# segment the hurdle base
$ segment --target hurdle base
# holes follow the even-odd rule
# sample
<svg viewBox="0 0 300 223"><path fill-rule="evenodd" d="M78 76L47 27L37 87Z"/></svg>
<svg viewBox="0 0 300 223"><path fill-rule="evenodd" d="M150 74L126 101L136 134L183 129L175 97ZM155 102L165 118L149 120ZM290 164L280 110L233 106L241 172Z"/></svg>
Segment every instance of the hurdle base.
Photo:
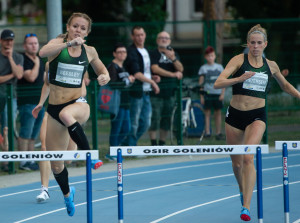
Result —
<svg viewBox="0 0 300 223"><path fill-rule="evenodd" d="M258 219L258 223L263 223L263 219Z"/></svg>
<svg viewBox="0 0 300 223"><path fill-rule="evenodd" d="M285 223L289 223L290 222L289 217L289 212L285 212L284 216L285 214Z"/></svg>

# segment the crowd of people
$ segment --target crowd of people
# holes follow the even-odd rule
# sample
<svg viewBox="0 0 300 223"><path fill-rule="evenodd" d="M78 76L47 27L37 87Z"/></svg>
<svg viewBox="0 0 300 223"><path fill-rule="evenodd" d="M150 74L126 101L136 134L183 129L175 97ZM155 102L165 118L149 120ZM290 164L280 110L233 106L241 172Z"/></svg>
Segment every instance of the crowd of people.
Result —
<svg viewBox="0 0 300 223"><path fill-rule="evenodd" d="M14 51L14 31L6 29L1 32L0 75L0 91L1 131L0 144L3 151L8 151L7 130L8 132L7 115L6 88L8 84L13 84L13 118L18 110L20 117L20 128L18 142L18 151L34 151L34 140L40 135L43 150L73 150L77 149L89 150L90 146L82 126L89 119L90 109L86 99L87 69L90 64L97 76L99 86L108 85L113 89L119 89L121 93L120 107L116 115L111 115L111 128L109 140L110 146L136 146L142 135L148 132L151 146L161 146L166 145L171 123L171 115L175 100L175 93L179 82L183 77L184 68L179 56L171 46L171 37L167 31L158 32L156 40L157 48L151 50L145 46L146 32L142 26L134 26L131 31L132 44L128 47L122 43L117 43L112 50L113 60L106 67L102 62L95 48L87 45L85 39L91 31L92 22L89 16L83 13L73 13L67 23L67 32L51 40L40 49L37 34L31 33L24 35L24 53L20 54ZM200 88L199 99L204 106L205 116L205 138L210 138L212 134L210 121L211 111L214 111L216 131L215 136L217 140L225 139L222 133L222 112L225 88L232 86L233 95L226 113L225 124L226 141L228 145L239 144L259 144L265 131L266 121L265 99L268 92L270 78L274 77L284 91L300 99L300 93L285 80L286 71L281 73L276 62L266 59L263 53L268 44L266 30L257 24L248 31L247 41L248 52L240 54L232 58L224 69L222 65L215 62L216 56L214 49L209 46L204 51L205 62L198 71ZM45 161L38 164L33 162L21 162L19 168L23 170L40 170L42 188L36 202L43 202L49 199L48 185L51 169L63 195L68 215L73 216L75 212L74 198L75 188L69 186L68 171L64 161ZM250 221L250 204L256 177L252 155L231 155L233 171L240 189L242 208L240 218L245 221ZM92 160L92 167L97 170L102 164L102 160ZM39 93L25 95L29 88ZM7 163L2 163L2 171L8 171ZM116 161L116 157L106 154L106 158ZM47 64L40 58L47 58ZM48 98L48 105L46 110L45 103Z"/></svg>

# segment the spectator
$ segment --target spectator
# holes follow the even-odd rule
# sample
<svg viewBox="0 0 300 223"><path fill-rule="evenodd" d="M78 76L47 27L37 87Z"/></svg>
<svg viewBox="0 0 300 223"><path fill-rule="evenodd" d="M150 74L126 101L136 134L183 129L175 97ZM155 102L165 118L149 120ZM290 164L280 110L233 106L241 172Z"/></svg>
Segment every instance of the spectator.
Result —
<svg viewBox="0 0 300 223"><path fill-rule="evenodd" d="M119 43L115 45L113 52L113 56L114 58L107 68L110 75L111 80L109 83L112 89L119 89L121 92L121 96L120 107L117 116L112 115L110 116L111 122L111 126L110 137L109 141L111 146L117 146L121 144L123 140L128 134L131 128L130 115L129 107L130 109L129 93L128 88L131 86L135 79L133 75L129 75L123 66L123 64L127 56L127 51L125 45ZM106 153L106 158L110 160L116 160L116 157L113 157Z"/></svg>
<svg viewBox="0 0 300 223"><path fill-rule="evenodd" d="M214 89L214 84L216 80L221 73L224 69L221 64L215 63L216 55L213 47L209 46L205 50L204 56L207 62L207 63L201 66L198 73L200 77L199 78L200 91L204 91L204 95L201 93L200 98L201 104L204 104L205 122L205 133L204 137L208 139L211 135L211 124L210 122L212 109L214 109L214 113L216 132L216 140L220 140L225 139L221 132L221 110L223 107L223 103L225 91L225 88L219 89Z"/></svg>
<svg viewBox="0 0 300 223"><path fill-rule="evenodd" d="M143 28L139 26L136 26L132 28L131 36L133 44L128 47L128 54L127 58L125 62L125 67L127 71L131 74L133 74L136 80L131 88L130 95L130 108L131 130L129 135L126 140L125 144L131 146L136 146L138 140L148 129L150 125L152 111L150 99L150 93L153 89L156 95L160 91L156 82L160 81L159 77L154 75L151 79L151 71L150 67L151 63L149 54L147 50L144 45L146 37L146 34Z"/></svg>
<svg viewBox="0 0 300 223"><path fill-rule="evenodd" d="M160 76L161 80L158 84L160 90L160 94L151 94L152 115L151 120L151 125L149 129L149 134L151 142L151 145L165 145L167 136L170 129L171 123L171 116L175 101L175 91L177 86L178 80L182 79L183 73L183 65L179 60L179 56L175 52L170 46L171 40L169 33L163 31L158 34L156 40L158 48L150 53L151 59L151 69L153 73ZM157 144L157 132L159 129L159 141Z"/></svg>
<svg viewBox="0 0 300 223"><path fill-rule="evenodd" d="M14 86L13 91L13 117L15 120L17 110L16 89L15 87L17 80L22 78L23 74L23 57L18 53L14 51L14 40L15 36L13 31L8 29L2 30L0 42L1 43L0 64L0 93L6 100L6 88L7 84L11 84ZM4 138L3 145L3 150L8 152L8 141L7 134L8 130L7 115L7 104L2 102L2 105L5 104L4 109L1 113L1 130ZM8 167L6 162L4 162L2 168L3 170L8 171Z"/></svg>
<svg viewBox="0 0 300 223"><path fill-rule="evenodd" d="M37 54L39 50L39 42L36 34L30 33L25 35L24 40L23 46L25 51L23 54L24 60L24 74L22 79L18 80L18 100L17 102L19 111L20 119L20 128L18 142L18 151L34 151L34 146L36 137L38 136L43 119L45 110L43 106L36 119L32 116L32 111L39 102L41 88L43 85L45 73L45 67L44 63L41 59ZM39 168L37 163L28 161L21 161L19 168L23 170L36 170Z"/></svg>

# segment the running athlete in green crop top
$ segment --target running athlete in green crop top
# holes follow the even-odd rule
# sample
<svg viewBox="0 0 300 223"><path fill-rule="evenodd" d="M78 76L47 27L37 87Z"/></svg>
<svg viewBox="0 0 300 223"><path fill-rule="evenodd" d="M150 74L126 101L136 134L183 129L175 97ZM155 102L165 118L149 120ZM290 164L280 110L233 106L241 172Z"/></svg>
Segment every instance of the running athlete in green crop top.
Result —
<svg viewBox="0 0 300 223"><path fill-rule="evenodd" d="M88 120L90 113L89 104L82 102L77 102L77 99L81 97L81 87L83 75L89 63L99 78L97 78L99 85L106 85L110 79L109 74L99 57L94 47L87 46L84 39L91 30L91 20L89 16L83 13L73 13L67 23L67 32L63 37L50 40L46 45L42 47L39 53L41 57L47 57L50 64L50 86L48 111L49 113L47 123L46 138L46 146L47 150L67 150L70 136L80 149L89 150L90 148L87 138L81 126L84 123ZM63 161L51 161L51 167L55 178L63 193L68 215L73 216L75 212L74 197L75 191L75 187L69 187L68 176L68 172ZM95 169L102 165L102 161L96 160L92 163ZM50 113L49 106L52 107Z"/></svg>
<svg viewBox="0 0 300 223"><path fill-rule="evenodd" d="M261 140L266 128L265 119L266 115L265 108L265 98L268 88L268 80L271 74L284 91L295 97L300 99L300 94L282 75L276 62L267 59L263 59L262 55L264 50L268 46L266 30L259 25L256 25L249 30L247 37L247 45L249 49L249 53L245 55L241 54L236 56L231 59L215 83L214 88L221 88L233 86L233 95L226 116L225 130L226 132L226 140L228 145L255 145L260 144ZM245 221L251 220L250 215L250 204L256 177L256 174L253 161L253 155L231 155L233 170L238 183L241 195L242 208L240 218ZM231 76L233 78L227 79Z"/></svg>

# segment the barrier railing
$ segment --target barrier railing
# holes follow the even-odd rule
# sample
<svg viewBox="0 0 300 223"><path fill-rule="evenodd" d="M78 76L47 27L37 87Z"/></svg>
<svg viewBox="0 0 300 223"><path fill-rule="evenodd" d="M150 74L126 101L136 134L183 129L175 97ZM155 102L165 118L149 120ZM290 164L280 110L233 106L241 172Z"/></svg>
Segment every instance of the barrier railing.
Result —
<svg viewBox="0 0 300 223"><path fill-rule="evenodd" d="M90 150L84 151L40 151L18 152L0 152L0 162L5 162L10 161L14 162L25 161L55 161L74 160L72 161L79 160L86 160L86 180L87 212L87 223L92 223L93 219L92 218L92 185L91 162L92 159L98 159L99 155L98 151Z"/></svg>
<svg viewBox="0 0 300 223"><path fill-rule="evenodd" d="M289 187L288 168L288 151L291 150L296 150L300 151L300 141L275 141L275 149L278 150L282 150L282 155L283 175L283 186L284 206L284 213L285 223L289 223L290 222L290 218L289 216L290 212L289 203Z"/></svg>
<svg viewBox="0 0 300 223"><path fill-rule="evenodd" d="M189 146L145 146L123 147L110 147L110 156L117 156L117 179L118 201L118 223L124 223L123 200L123 191L124 187L123 182L123 171L122 156L154 156L177 155L221 155L228 154L226 155L249 154L256 154L257 183L257 200L258 222L263 223L263 205L262 198L263 200L262 191L262 169L261 154L265 154L269 153L269 145L210 145L198 146L193 145Z"/></svg>

